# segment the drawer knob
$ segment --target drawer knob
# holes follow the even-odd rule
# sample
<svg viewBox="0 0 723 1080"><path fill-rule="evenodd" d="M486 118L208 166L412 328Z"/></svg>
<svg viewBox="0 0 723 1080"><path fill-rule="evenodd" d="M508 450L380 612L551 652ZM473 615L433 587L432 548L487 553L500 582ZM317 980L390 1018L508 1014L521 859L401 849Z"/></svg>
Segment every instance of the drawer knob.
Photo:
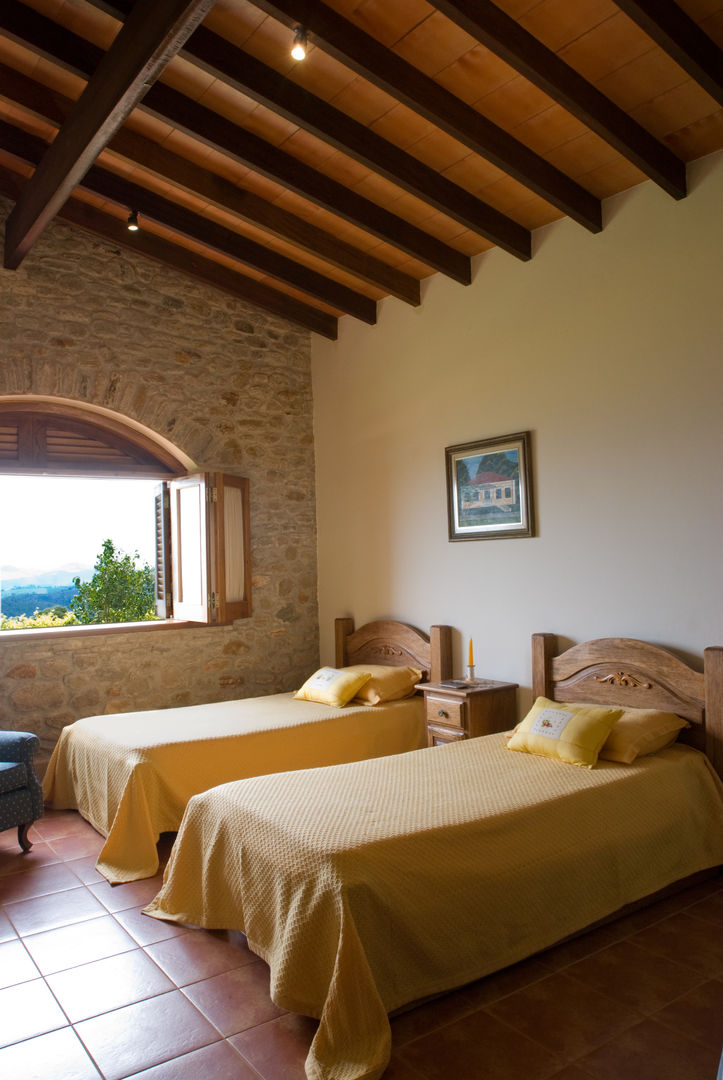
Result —
<svg viewBox="0 0 723 1080"><path fill-rule="evenodd" d="M438 711L438 716L442 718L448 718L448 714L445 710L440 708Z"/></svg>

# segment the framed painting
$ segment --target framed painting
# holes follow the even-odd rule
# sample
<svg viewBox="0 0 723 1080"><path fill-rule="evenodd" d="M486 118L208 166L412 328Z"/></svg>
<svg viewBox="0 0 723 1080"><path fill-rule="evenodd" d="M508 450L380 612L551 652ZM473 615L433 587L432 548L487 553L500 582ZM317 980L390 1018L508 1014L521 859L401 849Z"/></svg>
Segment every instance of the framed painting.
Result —
<svg viewBox="0 0 723 1080"><path fill-rule="evenodd" d="M530 432L528 431L445 448L447 483L449 537L450 541L527 537L534 536L534 510L530 454L531 446Z"/></svg>

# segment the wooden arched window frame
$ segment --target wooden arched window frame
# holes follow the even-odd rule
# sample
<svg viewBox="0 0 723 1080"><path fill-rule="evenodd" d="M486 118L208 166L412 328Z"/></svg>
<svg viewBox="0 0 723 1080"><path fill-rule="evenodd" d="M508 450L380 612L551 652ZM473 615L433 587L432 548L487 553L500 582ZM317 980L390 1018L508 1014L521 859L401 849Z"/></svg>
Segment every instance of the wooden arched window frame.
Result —
<svg viewBox="0 0 723 1080"><path fill-rule="evenodd" d="M112 412L61 400L0 398L0 474L124 478L157 478L160 482L155 499L156 573L156 612L162 619L198 623L221 624L251 615L250 537L248 479L223 473L191 473L194 464L158 436Z"/></svg>

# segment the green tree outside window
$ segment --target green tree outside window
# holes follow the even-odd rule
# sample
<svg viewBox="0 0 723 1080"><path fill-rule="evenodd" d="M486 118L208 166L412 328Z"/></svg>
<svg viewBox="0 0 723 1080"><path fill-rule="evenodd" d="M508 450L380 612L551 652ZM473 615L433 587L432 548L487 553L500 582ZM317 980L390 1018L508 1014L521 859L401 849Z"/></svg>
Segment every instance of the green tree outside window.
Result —
<svg viewBox="0 0 723 1080"><path fill-rule="evenodd" d="M142 566L137 566L138 552L131 556L116 549L112 540L105 539L94 567L94 575L90 581L82 583L78 577L73 580L78 592L70 601L70 608L80 624L114 623L157 619L154 604L155 580L153 569L146 563Z"/></svg>

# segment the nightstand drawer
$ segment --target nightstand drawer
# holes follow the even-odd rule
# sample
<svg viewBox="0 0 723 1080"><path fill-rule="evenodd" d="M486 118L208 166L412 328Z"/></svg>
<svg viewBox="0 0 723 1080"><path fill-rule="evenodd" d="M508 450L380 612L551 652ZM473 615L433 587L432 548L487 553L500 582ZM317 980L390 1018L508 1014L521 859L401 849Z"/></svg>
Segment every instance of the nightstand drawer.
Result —
<svg viewBox="0 0 723 1080"><path fill-rule="evenodd" d="M465 729L465 702L445 697L427 693L425 697L427 723L437 725L447 725Z"/></svg>
<svg viewBox="0 0 723 1080"><path fill-rule="evenodd" d="M466 737L465 731L461 728L439 726L435 724L429 723L427 727L427 745L430 747L447 745L456 742L463 741Z"/></svg>

